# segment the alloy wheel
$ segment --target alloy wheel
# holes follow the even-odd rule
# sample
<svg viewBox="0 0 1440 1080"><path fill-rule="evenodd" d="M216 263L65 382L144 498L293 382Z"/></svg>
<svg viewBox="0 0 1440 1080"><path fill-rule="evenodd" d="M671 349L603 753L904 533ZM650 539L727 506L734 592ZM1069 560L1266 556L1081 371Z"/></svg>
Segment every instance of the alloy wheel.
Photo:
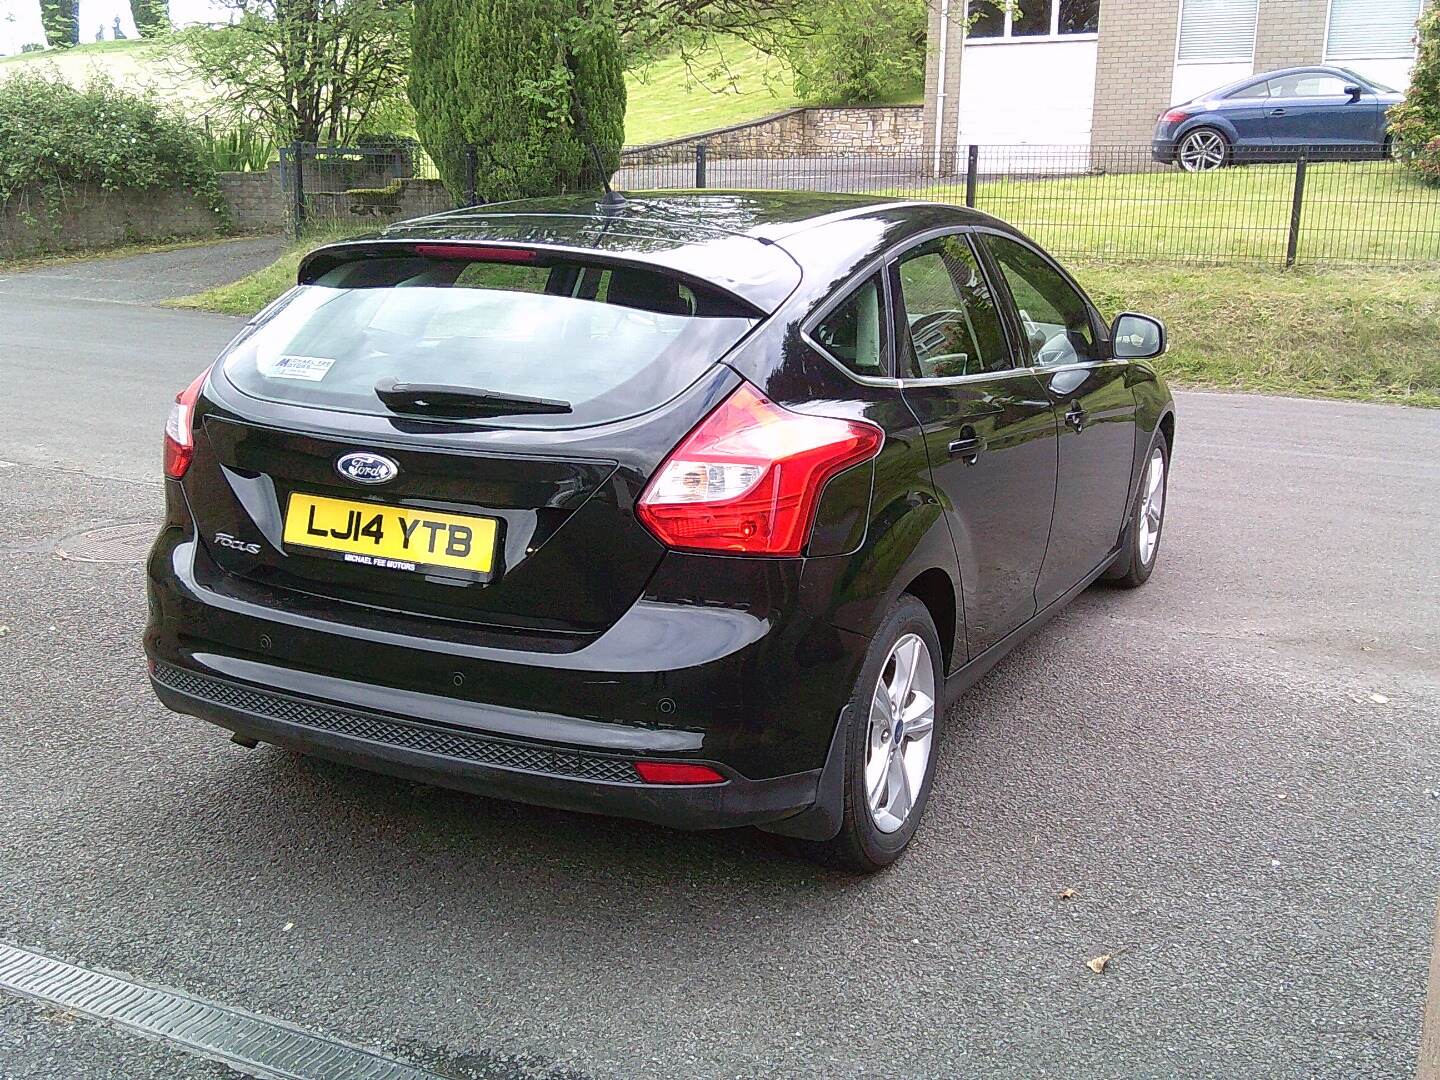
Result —
<svg viewBox="0 0 1440 1080"><path fill-rule="evenodd" d="M1212 171L1220 168L1225 164L1227 153L1227 143L1220 133L1207 129L1202 129L1187 135L1182 142L1179 151L1179 160L1182 168L1189 172L1199 172Z"/></svg>
<svg viewBox="0 0 1440 1080"><path fill-rule="evenodd" d="M928 645L916 634L906 634L897 641L885 662L872 697L864 774L866 800L874 824L883 834L899 831L911 813L925 778L932 746L936 705L934 666Z"/></svg>
<svg viewBox="0 0 1440 1080"><path fill-rule="evenodd" d="M1152 450L1146 473L1142 498L1138 540L1138 551L1142 565L1148 566L1152 560L1159 542L1163 518L1165 498L1165 460L1163 450L1158 446Z"/></svg>

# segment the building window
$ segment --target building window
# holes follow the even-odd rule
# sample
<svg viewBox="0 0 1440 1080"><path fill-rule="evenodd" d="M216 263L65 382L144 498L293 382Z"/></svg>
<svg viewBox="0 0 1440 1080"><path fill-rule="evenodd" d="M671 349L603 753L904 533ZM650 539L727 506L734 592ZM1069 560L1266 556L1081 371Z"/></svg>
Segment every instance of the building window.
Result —
<svg viewBox="0 0 1440 1080"><path fill-rule="evenodd" d="M1003 0L971 0L969 10L972 21L967 37L973 40L1050 37L1098 33L1100 0L1020 0L1007 8Z"/></svg>
<svg viewBox="0 0 1440 1080"><path fill-rule="evenodd" d="M1250 62L1254 57L1257 21L1257 0L1182 0L1178 53L1177 58L1180 63L1205 63Z"/></svg>
<svg viewBox="0 0 1440 1080"><path fill-rule="evenodd" d="M1423 0L1331 0L1326 48L1326 60L1409 58L1416 56L1416 27Z"/></svg>

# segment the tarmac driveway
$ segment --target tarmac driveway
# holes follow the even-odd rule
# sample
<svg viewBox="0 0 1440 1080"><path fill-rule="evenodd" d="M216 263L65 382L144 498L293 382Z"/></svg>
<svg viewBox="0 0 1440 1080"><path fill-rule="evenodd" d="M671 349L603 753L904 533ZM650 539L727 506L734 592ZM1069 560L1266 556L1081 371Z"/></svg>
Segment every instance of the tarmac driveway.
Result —
<svg viewBox="0 0 1440 1080"><path fill-rule="evenodd" d="M682 835L647 826L497 803L228 741L220 731L164 712L149 693L140 654L143 537L102 563L59 557L77 531L159 518L159 433L169 401L237 327L235 319L64 296L13 278L0 291L0 883L0 941L177 988L387 1051L452 1077L1055 1076L1408 1077L1414 1074L1440 859L1440 412L1235 395L1182 394L1167 530L1157 576L1133 594L1093 589L962 698L942 729L934 800L912 853L889 873L860 882L788 860L757 834ZM0 1077L215 1077L216 1065L0 995ZM1103 975L1084 962L1114 953Z"/></svg>

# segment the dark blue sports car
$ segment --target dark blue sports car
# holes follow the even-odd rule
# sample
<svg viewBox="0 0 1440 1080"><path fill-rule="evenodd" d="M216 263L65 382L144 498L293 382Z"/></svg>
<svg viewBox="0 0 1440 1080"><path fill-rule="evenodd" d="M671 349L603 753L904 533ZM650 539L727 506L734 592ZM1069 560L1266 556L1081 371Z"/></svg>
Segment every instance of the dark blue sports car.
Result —
<svg viewBox="0 0 1440 1080"><path fill-rule="evenodd" d="M1318 66L1285 69L1251 76L1166 111L1158 120L1152 144L1154 160L1193 172L1210 171L1237 162L1294 159L1304 147L1329 157L1378 157L1388 152L1387 112L1404 97L1399 92L1344 68Z"/></svg>

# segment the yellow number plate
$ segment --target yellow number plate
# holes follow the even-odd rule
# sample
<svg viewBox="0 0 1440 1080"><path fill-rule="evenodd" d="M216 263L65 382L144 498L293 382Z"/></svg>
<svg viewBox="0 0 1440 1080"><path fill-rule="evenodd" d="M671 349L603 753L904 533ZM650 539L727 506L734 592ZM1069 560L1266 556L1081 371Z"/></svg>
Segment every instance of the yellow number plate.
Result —
<svg viewBox="0 0 1440 1080"><path fill-rule="evenodd" d="M289 497L283 537L286 544L332 552L348 562L411 571L421 567L438 567L484 574L491 573L497 528L496 519L442 513L294 493Z"/></svg>

